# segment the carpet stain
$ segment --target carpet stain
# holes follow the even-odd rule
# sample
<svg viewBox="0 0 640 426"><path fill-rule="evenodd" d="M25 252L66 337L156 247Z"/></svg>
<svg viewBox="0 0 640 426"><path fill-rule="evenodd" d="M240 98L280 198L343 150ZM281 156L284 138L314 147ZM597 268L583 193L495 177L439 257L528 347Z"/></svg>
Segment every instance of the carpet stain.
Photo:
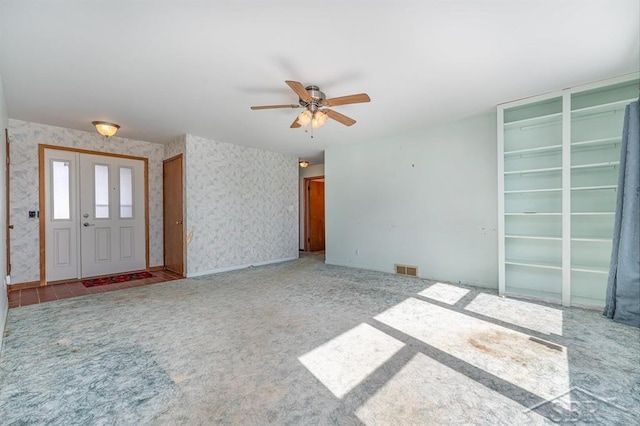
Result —
<svg viewBox="0 0 640 426"><path fill-rule="evenodd" d="M467 339L468 343L479 350L491 356L498 358L506 358L518 363L526 367L528 364L527 360L523 358L521 353L517 352L519 347L526 341L519 336L494 330L495 331L480 332L476 333L471 337Z"/></svg>
<svg viewBox="0 0 640 426"><path fill-rule="evenodd" d="M187 374L177 374L172 376L171 375L171 379L174 383L178 384L181 384L188 380L188 378Z"/></svg>

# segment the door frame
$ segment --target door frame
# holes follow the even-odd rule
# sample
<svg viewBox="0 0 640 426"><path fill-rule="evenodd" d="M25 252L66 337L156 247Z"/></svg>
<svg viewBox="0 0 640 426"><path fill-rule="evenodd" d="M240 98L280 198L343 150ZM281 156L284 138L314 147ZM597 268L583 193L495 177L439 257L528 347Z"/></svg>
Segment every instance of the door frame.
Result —
<svg viewBox="0 0 640 426"><path fill-rule="evenodd" d="M309 213L309 182L314 180L323 179L326 177L323 175L318 175L320 176L305 177L303 182L304 198L304 251L307 252L309 251L309 235L308 237L310 216Z"/></svg>
<svg viewBox="0 0 640 426"><path fill-rule="evenodd" d="M6 247L6 276L10 276L11 272L11 262L10 249L11 251L10 237L11 231L13 227L10 220L10 149L8 129L5 129L5 145L6 155L5 168L6 166L5 175L5 189L6 193L5 195L6 233L6 239L5 243Z"/></svg>
<svg viewBox="0 0 640 426"><path fill-rule="evenodd" d="M43 212L46 208L44 158L45 149L76 152L75 153L105 156L128 159L143 161L144 189L144 206L145 212L144 216L145 224L145 270L149 271L149 192L148 169L148 158L82 149L78 148L44 144L38 144L39 184L39 211ZM39 214L39 250L40 254L39 258L40 262L40 286L46 286L46 233L45 214Z"/></svg>
<svg viewBox="0 0 640 426"><path fill-rule="evenodd" d="M180 153L164 160L163 161L163 220L164 218L164 209L166 201L164 194L165 187L164 182L164 168L165 164L171 161L180 160L181 168L180 185L182 193L182 214L183 218L182 229L182 276L186 276L186 235L184 222L185 220L184 208L185 204L184 193L184 157L182 153ZM163 264L165 264L166 242L166 234L163 228Z"/></svg>

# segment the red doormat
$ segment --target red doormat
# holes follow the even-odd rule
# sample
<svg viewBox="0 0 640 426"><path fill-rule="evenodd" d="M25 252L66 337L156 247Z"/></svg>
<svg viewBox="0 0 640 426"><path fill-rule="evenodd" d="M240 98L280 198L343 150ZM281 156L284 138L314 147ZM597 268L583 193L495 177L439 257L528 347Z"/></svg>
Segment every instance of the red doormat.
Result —
<svg viewBox="0 0 640 426"><path fill-rule="evenodd" d="M82 280L81 283L86 287L92 287L111 284L124 282L141 279L153 277L151 273L144 271L142 272L116 275L105 277L90 279Z"/></svg>

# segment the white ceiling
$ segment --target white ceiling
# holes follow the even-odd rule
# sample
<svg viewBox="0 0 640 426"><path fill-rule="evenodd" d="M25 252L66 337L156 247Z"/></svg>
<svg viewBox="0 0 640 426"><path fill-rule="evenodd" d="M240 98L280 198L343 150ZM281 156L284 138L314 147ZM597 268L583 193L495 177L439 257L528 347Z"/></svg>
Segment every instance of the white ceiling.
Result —
<svg viewBox="0 0 640 426"><path fill-rule="evenodd" d="M92 131L91 120L114 121L122 126L118 136L164 143L185 132L223 142L282 152L321 163L324 148L384 137L466 117L487 110L503 102L640 70L640 8L638 0L428 0L412 1L282 0L175 1L71 0L44 1L0 0L0 69L10 118ZM288 79L318 85L330 98L367 91L372 103L334 107L359 122L350 128L333 121L315 132L314 140L301 129L288 128L300 109L250 111L250 105L297 103L297 97L283 82Z"/></svg>

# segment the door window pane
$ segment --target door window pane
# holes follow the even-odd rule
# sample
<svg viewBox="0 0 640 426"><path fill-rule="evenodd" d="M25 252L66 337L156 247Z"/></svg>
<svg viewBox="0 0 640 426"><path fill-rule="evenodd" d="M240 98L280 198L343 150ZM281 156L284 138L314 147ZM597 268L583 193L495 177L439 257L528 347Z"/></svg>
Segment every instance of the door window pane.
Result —
<svg viewBox="0 0 640 426"><path fill-rule="evenodd" d="M53 160L51 164L52 170L53 215L53 219L70 219L70 171L69 162L65 161Z"/></svg>
<svg viewBox="0 0 640 426"><path fill-rule="evenodd" d="M95 185L94 189L95 201L95 218L109 218L109 167L106 165L94 164L94 181Z"/></svg>
<svg viewBox="0 0 640 426"><path fill-rule="evenodd" d="M133 173L131 168L125 167L120 167L120 218L133 218Z"/></svg>

